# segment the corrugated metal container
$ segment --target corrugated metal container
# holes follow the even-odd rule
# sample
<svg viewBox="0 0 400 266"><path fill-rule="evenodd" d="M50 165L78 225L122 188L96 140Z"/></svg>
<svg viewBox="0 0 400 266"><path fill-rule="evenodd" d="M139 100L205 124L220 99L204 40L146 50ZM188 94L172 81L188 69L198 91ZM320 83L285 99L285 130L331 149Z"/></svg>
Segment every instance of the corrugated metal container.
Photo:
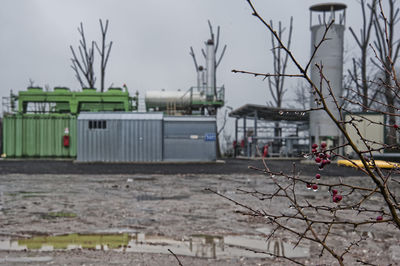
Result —
<svg viewBox="0 0 400 266"><path fill-rule="evenodd" d="M78 148L77 161L88 162L153 162L162 161L162 113L81 113L78 117Z"/></svg>
<svg viewBox="0 0 400 266"><path fill-rule="evenodd" d="M69 115L51 114L47 115L19 115L5 116L3 119L3 152L8 157L76 157L76 117ZM63 142L64 133L66 128L68 128L70 138L69 147L64 147Z"/></svg>
<svg viewBox="0 0 400 266"><path fill-rule="evenodd" d="M164 117L164 123L163 127L164 135L164 150L163 155L164 161L216 161L216 121L215 117L181 116L183 117Z"/></svg>

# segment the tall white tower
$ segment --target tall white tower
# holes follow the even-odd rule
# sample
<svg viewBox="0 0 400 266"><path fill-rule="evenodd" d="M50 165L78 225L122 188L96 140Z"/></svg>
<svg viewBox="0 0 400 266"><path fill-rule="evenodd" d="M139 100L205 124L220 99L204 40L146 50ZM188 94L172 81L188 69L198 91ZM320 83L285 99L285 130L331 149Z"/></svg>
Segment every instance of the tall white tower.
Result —
<svg viewBox="0 0 400 266"><path fill-rule="evenodd" d="M334 21L325 37L326 39L318 49L312 61L310 69L310 76L313 83L319 87L321 83L321 74L316 65L317 64L323 67L323 74L330 83L330 85L337 100L341 103L340 96L342 96L343 66L343 48L345 24L345 15L346 5L339 3L327 3L310 6L310 13L311 45L311 54L313 54L316 46L322 39L325 33L327 25ZM321 141L327 141L329 145L338 145L340 141L341 135L339 131L328 115L323 111L312 111L310 114L310 133L312 142L318 143ZM322 92L330 110L331 110L335 117L339 117L339 113L333 100L332 96L329 96L328 87L326 82L322 82ZM311 97L311 108L322 107L317 105L314 94Z"/></svg>

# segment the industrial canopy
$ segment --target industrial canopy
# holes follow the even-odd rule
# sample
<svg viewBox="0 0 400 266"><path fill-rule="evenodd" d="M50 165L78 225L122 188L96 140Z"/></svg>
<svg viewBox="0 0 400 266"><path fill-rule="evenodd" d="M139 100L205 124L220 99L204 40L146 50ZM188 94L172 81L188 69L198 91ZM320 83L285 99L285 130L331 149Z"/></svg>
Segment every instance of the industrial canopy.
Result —
<svg viewBox="0 0 400 266"><path fill-rule="evenodd" d="M271 107L251 104L247 104L229 113L229 117L242 118L255 118L259 120L272 121L309 121L309 113L303 110L297 109L292 109Z"/></svg>

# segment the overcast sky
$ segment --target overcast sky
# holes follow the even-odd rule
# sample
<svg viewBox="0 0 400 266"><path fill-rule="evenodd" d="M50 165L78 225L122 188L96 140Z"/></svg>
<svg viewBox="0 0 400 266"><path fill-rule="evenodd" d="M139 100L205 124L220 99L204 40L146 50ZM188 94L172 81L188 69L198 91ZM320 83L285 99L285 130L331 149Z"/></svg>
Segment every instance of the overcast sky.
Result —
<svg viewBox="0 0 400 266"><path fill-rule="evenodd" d="M208 18L215 27L221 25L221 44L227 44L228 48L218 71L217 85L225 84L227 104L235 108L247 103L263 104L268 100L267 83L258 78L231 73L231 69L239 69L266 72L272 72L270 35L260 23L253 17L245 0L67 0L3 0L0 13L0 93L3 97L9 94L10 88L14 91L25 90L31 78L37 86L65 86L78 91L79 85L70 66L71 53L68 45L77 46L79 38L77 27L83 21L88 40L100 40L99 18L110 20L108 39L114 41L106 77L106 87L112 83L117 87L125 83L133 94L137 89L143 97L146 90L186 90L196 85L196 76L192 59L189 54L190 45L194 47L199 61L203 60L200 50L209 37ZM255 5L267 20L282 21L283 25L288 25L290 16L294 16L293 50L301 62L305 62L310 54L309 6L330 1L304 0L255 0ZM347 25L359 25L360 10L358 0L343 1L348 5L347 14ZM346 29L346 48L352 47L352 38ZM294 90L296 81L287 81L287 88Z"/></svg>

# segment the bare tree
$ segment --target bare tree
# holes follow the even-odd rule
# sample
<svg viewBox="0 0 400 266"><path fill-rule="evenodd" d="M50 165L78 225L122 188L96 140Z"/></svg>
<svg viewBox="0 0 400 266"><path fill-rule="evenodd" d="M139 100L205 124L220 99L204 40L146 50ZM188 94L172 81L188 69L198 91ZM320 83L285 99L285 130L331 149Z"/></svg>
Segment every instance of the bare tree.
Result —
<svg viewBox="0 0 400 266"><path fill-rule="evenodd" d="M89 47L87 44L86 39L83 27L82 21L78 30L81 38L79 42L78 50L80 55L78 57L72 45L70 47L73 57L71 58L72 64L71 66L75 73L75 76L82 87L94 88L96 80L94 73L94 67L93 69L94 59L94 46L96 42L92 41Z"/></svg>
<svg viewBox="0 0 400 266"><path fill-rule="evenodd" d="M389 9L388 12L388 17L384 14L382 4L383 3L379 2L381 12L374 11L374 15L375 19L374 24L376 36L373 47L378 60L373 61L384 77L380 81L380 87L382 88L386 103L386 109L388 116L388 123L392 125L396 124L396 117L395 115L398 110L395 105L396 100L399 96L395 86L399 84L394 84L396 76L395 70L394 68L399 56L400 44L399 39L395 37L396 29L395 27L399 21L399 8L395 6L396 0L388 0ZM388 144L392 145L396 144L396 129L391 126L388 130Z"/></svg>
<svg viewBox="0 0 400 266"><path fill-rule="evenodd" d="M35 85L35 81L33 79L29 78L28 83L28 87L34 87Z"/></svg>
<svg viewBox="0 0 400 266"><path fill-rule="evenodd" d="M273 61L273 65L274 73L280 73L281 75L268 76L268 84L270 93L272 97L273 101L269 101L270 105L278 108L282 108L283 96L287 91L284 87L285 76L288 60L288 54L283 52L278 43L277 47L275 36L271 32L271 38ZM293 27L293 17L290 17L290 23L288 37L286 46L290 49ZM278 29L276 33L280 40L283 40L283 34L286 28L282 28L282 24L280 20L278 24ZM275 122L274 136L277 137L281 136L281 130L279 126L279 122ZM273 28L273 22L269 21L272 28Z"/></svg>
<svg viewBox="0 0 400 266"><path fill-rule="evenodd" d="M268 79L269 90L271 94L273 101L269 101L270 105L278 108L282 107L283 97L287 91L284 87L285 77L288 60L289 57L287 53L284 53L276 43L276 38L275 40L274 34L271 33L271 38L273 61L273 65L274 73L279 73L283 75L279 75L269 76ZM289 31L286 46L290 50L293 27L293 17L291 17L290 22ZM276 33L281 40L283 40L283 34L286 28L282 28L282 24L280 20L278 24L278 29ZM273 28L273 21L269 21L272 28Z"/></svg>
<svg viewBox="0 0 400 266"><path fill-rule="evenodd" d="M299 107L304 110L308 110L310 107L310 89L307 85L300 81L298 81L296 85L294 90L295 94L295 107L293 108L299 108Z"/></svg>
<svg viewBox="0 0 400 266"><path fill-rule="evenodd" d="M368 62L369 57L368 48L369 50L370 41L375 19L374 15L377 3L377 0L372 0L370 4L366 4L365 0L361 0L360 4L362 12L362 20L363 22L359 37L355 32L352 27L348 27L357 44L360 50L360 54L359 58L352 58L352 69L348 69L348 73L352 81L351 85L355 84L356 91L350 93L355 96L361 98L361 110L365 112L370 107L373 102L370 98L375 99L379 91L380 90L373 90L373 85L370 81L372 80L369 74Z"/></svg>
<svg viewBox="0 0 400 266"><path fill-rule="evenodd" d="M100 72L101 79L101 83L100 88L102 93L104 90L104 82L106 70L106 68L109 57L113 42L112 41L108 44L106 44L106 37L108 29L108 25L109 21L107 19L104 27L103 23L101 19L100 20L99 19L102 36L101 49L99 47L96 42L95 45L97 50L101 57Z"/></svg>
<svg viewBox="0 0 400 266"><path fill-rule="evenodd" d="M105 80L106 68L111 50L113 42L106 44L106 38L108 29L108 25L109 21L106 20L105 26L100 18L99 22L100 24L102 38L101 39L101 47L94 41L92 41L89 47L86 41L86 38L83 27L83 23L80 23L80 27L78 29L81 38L79 42L78 51L79 51L78 56L72 45L70 47L73 57L71 58L72 64L71 66L75 73L75 76L79 83L82 88L86 87L91 88L95 88L96 79L94 71L94 63L95 55L94 50L95 47L101 58L100 65L100 80L101 78L100 91L103 92L104 90L104 84Z"/></svg>
<svg viewBox="0 0 400 266"><path fill-rule="evenodd" d="M323 37L315 46L310 59L304 66L299 63L293 53L283 42L270 23L266 22L256 10L251 0L246 0L255 16L273 35L280 49L287 54L300 74L285 74L285 76L302 78L309 84L317 103L317 109L325 112L344 137L344 143L336 147L327 147L327 143L313 144L311 153L304 156L312 157L320 171L328 167L334 157L343 159L356 168L365 176L359 178L351 177L345 180L335 176L325 179L321 171L312 177L302 176L294 163L292 169L283 171L271 169L265 160L263 168L252 168L268 176L272 187L251 189L237 188L238 192L254 197L262 203L268 200L272 203L264 208L255 207L214 190L209 190L241 207L240 213L261 219L274 227L268 238L283 234L295 237L295 247L306 241L310 241L318 246L320 257L329 254L339 265L344 265L350 254L368 238L362 231L362 227L383 226L387 230L400 230L400 200L398 196L400 192L399 166L393 165L391 171L382 171L374 157L375 152L381 152L387 148L400 147L396 144L379 143L376 139L366 137L361 131L358 123L364 121L382 126L395 131L399 128L398 124L375 122L363 116L350 113L350 119L345 119L344 110L338 99L342 95L335 95L321 63L316 64L321 79L315 83L307 74L317 50L330 39L326 37L334 22L327 23ZM380 15L383 37L374 46L379 47L387 47L386 54L382 48L383 57L377 54L377 58L381 58L379 67L385 70L386 75L382 87L390 92L395 101L400 98L400 83L397 78L393 59L397 59L397 43L393 42L391 28L396 19L397 10L386 19L380 0ZM380 113L395 117L397 109L388 102L379 102L374 99L374 103L386 107L386 111ZM342 147L351 147L360 162L355 162L340 152ZM365 261L362 254L355 252L351 255L356 258L353 262L368 265L372 265L369 261ZM265 74L234 70L234 72L267 77L279 76L283 73ZM276 210L270 208L276 201L285 202L289 208ZM286 256L266 253L299 264L306 263ZM307 189L321 195L315 200L307 196ZM348 132L349 126L357 132L356 138ZM347 98L343 100L360 105L363 103ZM352 234L340 234L344 230L350 230ZM360 140L365 145L361 147L356 141ZM335 243L335 238L339 239L340 246ZM327 100L335 102L332 106ZM334 115L338 111L338 116Z"/></svg>

